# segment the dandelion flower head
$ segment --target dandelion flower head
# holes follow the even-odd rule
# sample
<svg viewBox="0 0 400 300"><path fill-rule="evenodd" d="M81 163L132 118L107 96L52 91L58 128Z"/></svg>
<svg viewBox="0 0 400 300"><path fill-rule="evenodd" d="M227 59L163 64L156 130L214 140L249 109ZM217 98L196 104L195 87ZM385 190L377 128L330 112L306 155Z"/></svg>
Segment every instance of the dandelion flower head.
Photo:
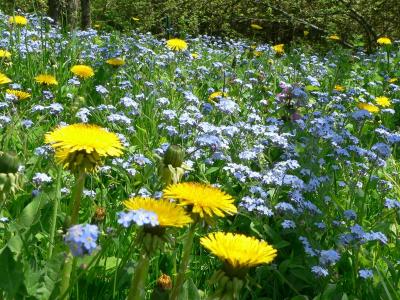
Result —
<svg viewBox="0 0 400 300"><path fill-rule="evenodd" d="M340 39L341 39L339 35L333 34L334 35L329 35L328 38L329 40L336 41L340 41Z"/></svg>
<svg viewBox="0 0 400 300"><path fill-rule="evenodd" d="M187 43L184 40L176 38L171 39L167 40L166 44L169 49L175 51L183 51L187 49L188 47Z"/></svg>
<svg viewBox="0 0 400 300"><path fill-rule="evenodd" d="M340 85L335 85L334 88L334 90L340 92L344 92L345 91L345 87Z"/></svg>
<svg viewBox="0 0 400 300"><path fill-rule="evenodd" d="M11 57L11 53L9 51L2 49L0 49L0 59L3 58L9 59Z"/></svg>
<svg viewBox="0 0 400 300"><path fill-rule="evenodd" d="M31 97L31 95L30 93L18 90L11 89L7 89L6 92L7 94L14 95L19 100L24 100Z"/></svg>
<svg viewBox="0 0 400 300"><path fill-rule="evenodd" d="M372 104L367 103L359 102L357 105L358 108L364 110L365 110L371 113L375 113L379 112L379 108L376 106Z"/></svg>
<svg viewBox="0 0 400 300"><path fill-rule="evenodd" d="M75 65L71 68L71 72L75 75L81 78L86 79L91 77L94 76L94 71L92 68L92 67L85 65Z"/></svg>
<svg viewBox="0 0 400 300"><path fill-rule="evenodd" d="M27 25L28 21L24 16L20 16L16 15L18 16L11 16L9 19L9 23L11 24L15 24L20 26L24 26Z"/></svg>
<svg viewBox="0 0 400 300"><path fill-rule="evenodd" d="M392 43L390 39L391 38L385 37L381 37L377 39L377 43L380 45L391 45Z"/></svg>
<svg viewBox="0 0 400 300"><path fill-rule="evenodd" d="M56 128L45 135L45 142L50 144L56 150L56 160L65 167L73 171L77 171L82 168L86 171L93 171L100 163L102 157L112 156L117 157L121 155L123 146L117 135L102 128L96 125L88 124L79 124L79 123Z"/></svg>
<svg viewBox="0 0 400 300"><path fill-rule="evenodd" d="M389 107L391 104L391 102L389 98L385 96L378 96L380 97L376 97L375 102L376 100L376 103L382 107Z"/></svg>
<svg viewBox="0 0 400 300"><path fill-rule="evenodd" d="M151 198L136 197L127 200L123 202L125 207L130 210L138 210L142 209L148 211L154 212L158 218L159 226L164 227L182 227L192 222L192 220L183 208L179 206L174 203L167 200L158 200Z"/></svg>
<svg viewBox="0 0 400 300"><path fill-rule="evenodd" d="M224 97L228 97L228 94L225 92L220 91L216 91L216 92L211 93L208 98L209 101L214 103L215 102L220 98Z"/></svg>
<svg viewBox="0 0 400 300"><path fill-rule="evenodd" d="M192 207L192 212L199 215L202 218L211 217L215 215L223 217L227 214L231 215L237 213L237 209L234 203L234 199L229 195L217 188L210 185L191 182L179 183L168 186L164 191L164 198L171 198L179 200L180 205Z"/></svg>
<svg viewBox="0 0 400 300"><path fill-rule="evenodd" d="M13 81L5 75L6 74L0 73L0 84L5 84L10 83Z"/></svg>
<svg viewBox="0 0 400 300"><path fill-rule="evenodd" d="M276 54L280 55L284 54L284 44L278 44L276 45L275 46L274 44L273 49L276 53Z"/></svg>
<svg viewBox="0 0 400 300"><path fill-rule="evenodd" d="M106 61L106 63L112 66L116 66L116 67L124 65L125 63L124 59L123 59L119 57L115 57L117 58L111 58Z"/></svg>
<svg viewBox="0 0 400 300"><path fill-rule="evenodd" d="M36 75L35 79L37 83L44 85L58 85L58 81L56 79L53 75L45 74L41 74L37 76Z"/></svg>
<svg viewBox="0 0 400 300"><path fill-rule="evenodd" d="M250 268L258 265L271 263L277 255L277 250L275 249L265 241L261 240L241 234L237 234L220 232L211 233L207 236L200 239L201 245L203 246L213 254L226 263L232 268L235 269Z"/></svg>

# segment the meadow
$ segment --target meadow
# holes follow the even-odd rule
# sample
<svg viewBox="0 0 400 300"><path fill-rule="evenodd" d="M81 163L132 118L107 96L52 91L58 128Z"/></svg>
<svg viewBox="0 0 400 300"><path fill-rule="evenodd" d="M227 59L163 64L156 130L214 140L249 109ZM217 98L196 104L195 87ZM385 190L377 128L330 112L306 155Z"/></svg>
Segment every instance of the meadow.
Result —
<svg viewBox="0 0 400 300"><path fill-rule="evenodd" d="M381 36L373 53L367 53L361 48L344 48L334 33L327 37L329 49L317 51L305 43L273 45L201 35L164 39L136 31L128 33L104 32L101 28L65 33L47 18L32 14L9 16L0 12L0 299L283 299L299 300L306 299L400 299L400 202L399 153L400 133L400 42Z"/></svg>

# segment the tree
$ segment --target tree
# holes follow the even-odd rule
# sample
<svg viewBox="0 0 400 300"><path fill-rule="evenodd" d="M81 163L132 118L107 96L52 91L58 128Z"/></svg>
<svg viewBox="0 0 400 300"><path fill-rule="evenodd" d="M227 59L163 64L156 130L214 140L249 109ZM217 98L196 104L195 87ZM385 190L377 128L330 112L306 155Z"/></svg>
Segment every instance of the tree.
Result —
<svg viewBox="0 0 400 300"><path fill-rule="evenodd" d="M59 0L48 0L48 14L54 21L54 22L58 23L59 22L60 6Z"/></svg>
<svg viewBox="0 0 400 300"><path fill-rule="evenodd" d="M78 11L79 5L78 0L66 0L66 7L65 9L66 15L65 19L66 25L69 29L72 29L76 28L78 17Z"/></svg>
<svg viewBox="0 0 400 300"><path fill-rule="evenodd" d="M81 0L81 27L82 29L86 29L90 27L91 25L91 13L90 0Z"/></svg>

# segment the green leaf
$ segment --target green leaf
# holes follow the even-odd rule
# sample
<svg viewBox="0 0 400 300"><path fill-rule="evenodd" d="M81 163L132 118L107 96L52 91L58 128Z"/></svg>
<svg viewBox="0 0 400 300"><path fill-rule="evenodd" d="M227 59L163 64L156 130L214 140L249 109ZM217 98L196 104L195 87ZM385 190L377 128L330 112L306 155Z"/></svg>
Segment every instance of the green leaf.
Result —
<svg viewBox="0 0 400 300"><path fill-rule="evenodd" d="M19 218L18 223L19 225L23 227L28 228L34 224L39 220L40 214L40 210L43 204L44 200L43 196L40 194L32 200L23 210Z"/></svg>
<svg viewBox="0 0 400 300"><path fill-rule="evenodd" d="M330 300L334 299L336 294L337 294L337 288L336 284L328 284L328 285L322 294L320 299L323 300Z"/></svg>
<svg viewBox="0 0 400 300"><path fill-rule="evenodd" d="M40 272L35 272L30 268L28 266L28 269L25 269L25 273L24 284L27 291L27 294L30 296L35 296L37 292L39 286L40 280Z"/></svg>
<svg viewBox="0 0 400 300"><path fill-rule="evenodd" d="M208 169L207 170L205 174L208 175L218 171L220 168L221 167L212 167Z"/></svg>
<svg viewBox="0 0 400 300"><path fill-rule="evenodd" d="M8 242L7 245L11 251L17 255L21 252L21 250L23 243L20 236L18 234L16 235L11 237Z"/></svg>
<svg viewBox="0 0 400 300"><path fill-rule="evenodd" d="M188 278L183 286L183 295L187 296L184 299L183 297L179 299L192 300L200 300L200 296L198 290L196 286L191 278Z"/></svg>
<svg viewBox="0 0 400 300"><path fill-rule="evenodd" d="M251 231L252 231L257 234L260 238L262 238L262 234L258 231L255 224L254 223L253 221L252 223L251 221L250 226Z"/></svg>
<svg viewBox="0 0 400 300"><path fill-rule="evenodd" d="M311 85L308 85L305 87L306 91L319 91L320 89L319 87Z"/></svg>
<svg viewBox="0 0 400 300"><path fill-rule="evenodd" d="M3 290L11 300L15 296L19 289L23 279L23 266L21 262L15 260L12 252L9 247L4 247L0 255L0 290Z"/></svg>
<svg viewBox="0 0 400 300"><path fill-rule="evenodd" d="M49 299L54 289L59 278L59 274L61 270L62 265L64 261L64 257L63 253L59 253L59 254L52 257L47 263L43 271L42 272L41 281L38 289L37 289L35 297L41 300Z"/></svg>
<svg viewBox="0 0 400 300"><path fill-rule="evenodd" d="M303 295L298 295L290 299L293 300L308 300L309 298L307 296Z"/></svg>
<svg viewBox="0 0 400 300"><path fill-rule="evenodd" d="M285 260L281 263L280 263L279 267L279 271L282 273L285 273L289 267L289 266L291 263L292 262L291 259L287 259Z"/></svg>
<svg viewBox="0 0 400 300"><path fill-rule="evenodd" d="M112 256L113 257L109 257L101 259L100 260L99 265L105 265L105 270L108 271L108 270L115 269L117 267L118 263L121 260L116 257Z"/></svg>
<svg viewBox="0 0 400 300"><path fill-rule="evenodd" d="M290 245L290 243L288 241L282 240L281 241L274 243L274 247L277 249L281 249L286 247Z"/></svg>
<svg viewBox="0 0 400 300"><path fill-rule="evenodd" d="M307 272L305 272L304 268L298 269L292 268L294 269L290 269L290 273L294 276L301 281L306 283L310 285L312 284L312 280Z"/></svg>

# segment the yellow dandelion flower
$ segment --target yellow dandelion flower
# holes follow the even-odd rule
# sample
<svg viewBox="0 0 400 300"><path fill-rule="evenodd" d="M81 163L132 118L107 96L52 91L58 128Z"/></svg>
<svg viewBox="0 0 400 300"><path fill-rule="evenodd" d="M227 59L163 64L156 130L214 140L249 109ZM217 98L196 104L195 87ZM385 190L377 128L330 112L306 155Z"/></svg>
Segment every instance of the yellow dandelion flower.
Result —
<svg viewBox="0 0 400 300"><path fill-rule="evenodd" d="M19 99L17 100L24 100L31 97L31 95L30 93L18 90L7 89L6 92L8 94L10 94L15 96Z"/></svg>
<svg viewBox="0 0 400 300"><path fill-rule="evenodd" d="M113 156L117 157L121 155L123 146L117 135L102 128L96 125L88 124L74 124L66 126L59 127L50 132L45 135L45 142L50 144L56 150L56 160L66 168L75 171L82 168L86 171L94 171L97 165L100 165L102 157Z"/></svg>
<svg viewBox="0 0 400 300"><path fill-rule="evenodd" d="M188 47L187 43L183 40L176 38L172 38L174 39L169 39L166 43L167 47L172 50L177 51L183 51L187 49Z"/></svg>
<svg viewBox="0 0 400 300"><path fill-rule="evenodd" d="M380 97L376 97L375 102L382 107L389 107L391 104L391 102L389 98L385 96L378 96Z"/></svg>
<svg viewBox="0 0 400 300"><path fill-rule="evenodd" d="M284 54L285 50L284 52L284 44L276 44L278 45L274 45L273 48L273 49L276 53L276 54L280 55Z"/></svg>
<svg viewBox="0 0 400 300"><path fill-rule="evenodd" d="M58 81L56 79L53 75L45 74L41 74L37 76L36 75L35 79L37 83L45 85L58 85Z"/></svg>
<svg viewBox="0 0 400 300"><path fill-rule="evenodd" d="M6 74L0 73L0 84L5 84L10 83L13 81L5 75Z"/></svg>
<svg viewBox="0 0 400 300"><path fill-rule="evenodd" d="M6 50L0 49L0 60L1 58L5 58L9 59L11 57L11 53L10 52Z"/></svg>
<svg viewBox="0 0 400 300"><path fill-rule="evenodd" d="M392 43L390 39L391 38L385 37L380 37L379 39L378 37L377 43L380 45L391 45Z"/></svg>
<svg viewBox="0 0 400 300"><path fill-rule="evenodd" d="M228 97L228 94L225 92L220 91L216 91L216 92L211 93L208 98L208 102L209 101L213 103L217 101L218 101L219 98L224 97Z"/></svg>
<svg viewBox="0 0 400 300"><path fill-rule="evenodd" d="M75 65L71 68L71 72L75 75L77 76L85 79L94 76L94 71L92 68L92 67L85 65Z"/></svg>
<svg viewBox="0 0 400 300"><path fill-rule="evenodd" d="M191 182L179 183L168 186L164 191L164 198L171 198L179 200L179 205L189 206L192 207L192 212L200 215L201 218L216 215L222 217L226 214L231 215L237 213L237 208L233 203L234 199L229 195L217 188L209 185Z"/></svg>
<svg viewBox="0 0 400 300"><path fill-rule="evenodd" d="M344 92L345 91L345 87L340 85L335 85L334 88L334 90L340 92Z"/></svg>
<svg viewBox="0 0 400 300"><path fill-rule="evenodd" d="M258 30L262 30L264 28L260 26L261 25L255 24L254 23L250 25L252 29Z"/></svg>
<svg viewBox="0 0 400 300"><path fill-rule="evenodd" d="M151 198L134 197L123 202L124 206L128 209L133 210L144 209L144 210L153 212L158 216L159 226L164 227L182 227L192 222L192 220L183 208L167 200L158 200Z"/></svg>
<svg viewBox="0 0 400 300"><path fill-rule="evenodd" d="M106 61L106 63L112 66L117 66L115 67L121 66L125 64L125 60L119 57L115 57L117 58L111 58Z"/></svg>
<svg viewBox="0 0 400 300"><path fill-rule="evenodd" d="M263 52L258 50L254 50L253 53L254 56L256 57L260 57L263 53Z"/></svg>
<svg viewBox="0 0 400 300"><path fill-rule="evenodd" d="M328 38L329 40L336 41L340 41L341 39L339 35L333 34L334 35L329 35Z"/></svg>
<svg viewBox="0 0 400 300"><path fill-rule="evenodd" d="M372 104L361 102L360 101L357 105L358 108L364 110L369 111L367 112L375 113L379 112L379 108L376 106Z"/></svg>
<svg viewBox="0 0 400 300"><path fill-rule="evenodd" d="M241 234L236 234L220 232L211 233L207 236L200 239L200 243L214 255L234 269L240 269L253 267L258 265L271 263L277 255L277 250L275 249L265 241L261 240Z"/></svg>
<svg viewBox="0 0 400 300"><path fill-rule="evenodd" d="M9 19L9 23L11 24L20 25L18 26L23 26L27 25L28 20L23 16L11 16Z"/></svg>

